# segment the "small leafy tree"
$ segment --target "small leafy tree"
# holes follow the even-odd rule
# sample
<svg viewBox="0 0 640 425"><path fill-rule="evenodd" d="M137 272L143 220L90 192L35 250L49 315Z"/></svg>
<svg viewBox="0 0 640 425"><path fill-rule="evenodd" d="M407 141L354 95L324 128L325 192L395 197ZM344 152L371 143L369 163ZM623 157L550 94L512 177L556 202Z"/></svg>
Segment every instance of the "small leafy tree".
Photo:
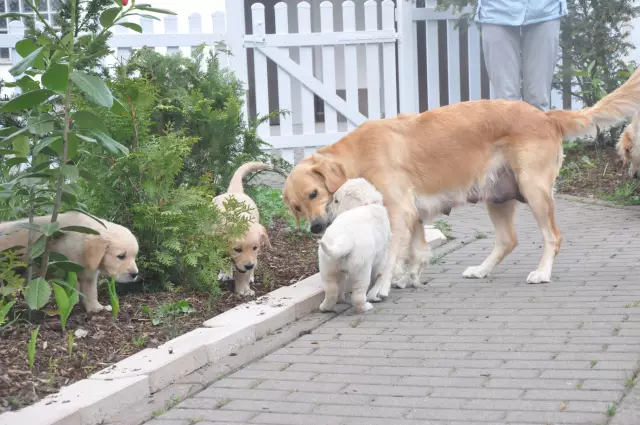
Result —
<svg viewBox="0 0 640 425"><path fill-rule="evenodd" d="M49 271L65 273L82 271L82 267L69 261L60 254L52 252L50 240L66 232L96 233L92 230L76 226L61 228L57 220L60 213L67 209L89 214L77 198L77 183L86 176L78 167L88 145L98 145L115 156L127 155L128 149L113 139L103 125L100 117L89 110L79 109L74 106L74 99L79 98L90 104L127 114L128 110L112 93L108 86L94 71L94 67L108 52L107 41L115 24L141 32L139 25L122 21L129 16L172 12L133 2L129 7L123 7L121 0L93 0L89 1L69 0L64 4L60 28L54 28L38 12L39 0L23 0L35 12L35 16L12 13L0 15L4 18L26 19L29 27L25 39L16 43L16 49L22 58L9 72L18 79L13 85L21 91L19 95L3 104L0 110L6 123L17 114L13 124L0 130L0 145L3 182L0 186L0 195L5 211L10 210L16 216L28 216L28 221L21 226L30 230L26 249L27 261L27 285L23 291L27 304L33 309L43 308L51 296L51 287L47 277ZM45 212L51 213L50 223L34 224L34 217ZM98 20L103 29L97 28ZM86 34L83 30L95 30Z"/></svg>

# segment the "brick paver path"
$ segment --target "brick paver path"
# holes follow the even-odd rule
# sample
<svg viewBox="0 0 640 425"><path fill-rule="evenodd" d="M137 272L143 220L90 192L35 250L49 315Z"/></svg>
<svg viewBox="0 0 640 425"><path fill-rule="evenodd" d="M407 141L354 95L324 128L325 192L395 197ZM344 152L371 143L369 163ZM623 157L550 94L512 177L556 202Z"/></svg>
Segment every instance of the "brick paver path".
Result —
<svg viewBox="0 0 640 425"><path fill-rule="evenodd" d="M209 420L213 423L371 425L573 424L588 425L615 423L616 404L623 398L640 355L640 212L560 200L557 204L558 223L564 235L564 244L554 267L553 284L535 285L524 284L527 274L536 267L542 251L540 234L527 207L519 207L517 226L520 245L486 280L463 280L460 273L469 265L478 265L492 248L491 222L480 205L455 211L448 219L457 235L474 241L443 257L423 275L428 284L416 290L393 290L389 299L364 316L342 314L311 333L219 381L148 424L185 425Z"/></svg>

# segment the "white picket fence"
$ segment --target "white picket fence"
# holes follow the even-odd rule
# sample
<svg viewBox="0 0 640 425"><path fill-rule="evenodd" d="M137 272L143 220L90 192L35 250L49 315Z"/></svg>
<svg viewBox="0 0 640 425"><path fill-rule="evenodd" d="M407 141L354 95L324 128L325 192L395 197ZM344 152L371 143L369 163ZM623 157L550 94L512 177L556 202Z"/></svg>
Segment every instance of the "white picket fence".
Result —
<svg viewBox="0 0 640 425"><path fill-rule="evenodd" d="M230 67L246 85L248 95L244 113L249 117L264 116L277 109L290 111L287 115L272 118L258 126L258 133L284 158L294 164L320 147L335 142L365 120L394 116L399 112L415 112L461 101L480 99L489 86L481 76L482 63L479 30L473 25L464 32L456 28L456 16L448 12L435 11L432 0L427 0L427 7L416 7L415 3L404 0L336 0L284 1L266 6L255 2L248 11L243 0L226 0L226 12L218 12L206 17L194 13L188 17L187 33L178 31L178 16L166 16L160 21L132 18L131 22L140 23L143 34L119 26L108 44L116 53L105 61L107 65L129 58L134 50L145 46L166 54L181 52L188 55L192 48L204 44L212 47L222 43L231 54L219 51L220 64ZM19 20L9 23L9 35L0 35L0 47L11 47L13 63L21 60L13 46L23 38L24 26ZM562 100L558 93L552 95L552 106L562 108ZM0 78L9 79L8 67L0 67ZM203 32L203 19L209 19L212 30ZM250 19L250 34L245 34L245 20Z"/></svg>

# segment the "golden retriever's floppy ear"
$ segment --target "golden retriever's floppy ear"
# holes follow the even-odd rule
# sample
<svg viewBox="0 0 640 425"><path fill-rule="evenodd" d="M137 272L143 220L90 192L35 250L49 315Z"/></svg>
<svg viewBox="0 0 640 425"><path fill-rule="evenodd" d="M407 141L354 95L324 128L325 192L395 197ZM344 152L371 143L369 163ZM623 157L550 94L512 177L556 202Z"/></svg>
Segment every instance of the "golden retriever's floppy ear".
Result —
<svg viewBox="0 0 640 425"><path fill-rule="evenodd" d="M286 187L285 187L282 192L282 197L283 201L288 207L290 211L291 211L295 218L297 223L297 226L300 227L300 213L294 209L292 205L291 206L290 201L286 193Z"/></svg>
<svg viewBox="0 0 640 425"><path fill-rule="evenodd" d="M335 193L348 179L343 166L334 160L318 154L315 154L311 157L314 161L314 166L312 167L312 171L320 175L324 178L326 186L330 193Z"/></svg>
<svg viewBox="0 0 640 425"><path fill-rule="evenodd" d="M273 248L272 247L266 228L262 225L260 231L261 244L269 249Z"/></svg>
<svg viewBox="0 0 640 425"><path fill-rule="evenodd" d="M83 250L85 266L85 269L93 271L99 269L101 263L109 244L102 236L92 235L85 238Z"/></svg>

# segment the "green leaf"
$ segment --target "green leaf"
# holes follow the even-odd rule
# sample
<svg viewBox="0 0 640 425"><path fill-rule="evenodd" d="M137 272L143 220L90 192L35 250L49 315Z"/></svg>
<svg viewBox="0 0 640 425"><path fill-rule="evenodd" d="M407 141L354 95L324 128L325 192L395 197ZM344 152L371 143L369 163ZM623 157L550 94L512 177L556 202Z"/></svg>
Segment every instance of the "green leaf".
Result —
<svg viewBox="0 0 640 425"><path fill-rule="evenodd" d="M101 225L106 228L106 225L97 217L91 214L83 209L79 208L72 208L68 210L70 211L74 211L79 212L93 219L99 223Z"/></svg>
<svg viewBox="0 0 640 425"><path fill-rule="evenodd" d="M0 310L0 326L4 323L9 312L15 303L15 301L10 301L10 302L3 306Z"/></svg>
<svg viewBox="0 0 640 425"><path fill-rule="evenodd" d="M28 306L33 310L38 310L46 305L51 295L51 288L44 278L40 277L30 281L23 291L23 295Z"/></svg>
<svg viewBox="0 0 640 425"><path fill-rule="evenodd" d="M15 46L17 53L23 58L27 56L38 49L38 45L30 39L24 39L17 42Z"/></svg>
<svg viewBox="0 0 640 425"><path fill-rule="evenodd" d="M102 79L96 76L91 75L83 71L75 70L71 73L71 79L78 89L86 94L89 100L100 106L111 108L113 104L113 96L110 90Z"/></svg>
<svg viewBox="0 0 640 425"><path fill-rule="evenodd" d="M60 169L64 177L70 180L70 182L74 182L78 180L79 176L79 172L77 166L70 164L60 164Z"/></svg>
<svg viewBox="0 0 640 425"><path fill-rule="evenodd" d="M136 5L136 8L145 12L151 12L156 13L173 15L177 15L178 14L174 12L169 10L164 9L160 9L151 7L151 5L147 4L139 4L141 5Z"/></svg>
<svg viewBox="0 0 640 425"><path fill-rule="evenodd" d="M128 16L139 16L142 18L150 19L158 21L161 21L161 19L156 16L152 15L145 14L131 13L132 14L128 14Z"/></svg>
<svg viewBox="0 0 640 425"><path fill-rule="evenodd" d="M46 237L42 236L36 241L36 242L31 245L31 251L29 255L29 259L31 260L38 257L39 256L44 252L45 247Z"/></svg>
<svg viewBox="0 0 640 425"><path fill-rule="evenodd" d="M44 46L38 48L25 57L19 62L11 68L9 71L13 76L17 76L22 74L30 68L36 61L42 53Z"/></svg>
<svg viewBox="0 0 640 425"><path fill-rule="evenodd" d="M110 153L116 155L127 155L129 152L127 148L121 144L114 140L107 134L99 131L91 131L91 133L106 150Z"/></svg>
<svg viewBox="0 0 640 425"><path fill-rule="evenodd" d="M97 143L97 140L81 134L79 133L73 133L74 136L79 138L80 140L91 143Z"/></svg>
<svg viewBox="0 0 640 425"><path fill-rule="evenodd" d="M112 109L111 107L111 112L112 112L119 115L130 115L130 113L128 109L118 98L114 97L114 103Z"/></svg>
<svg viewBox="0 0 640 425"><path fill-rule="evenodd" d="M67 160L71 160L76 156L78 152L78 148L79 140L73 133L69 133L68 137L68 141ZM50 146L58 153L58 157L61 158L63 150L63 140L64 139L60 138Z"/></svg>
<svg viewBox="0 0 640 425"><path fill-rule="evenodd" d="M99 19L101 24L103 28L107 28L111 26L122 9L122 7L115 7L107 9L101 14Z"/></svg>
<svg viewBox="0 0 640 425"><path fill-rule="evenodd" d="M68 272L74 272L78 273L84 271L84 267L79 264L69 261L62 261L58 262L51 262L50 265L51 267L55 267Z"/></svg>
<svg viewBox="0 0 640 425"><path fill-rule="evenodd" d="M68 85L69 73L69 68L68 64L54 63L56 64L51 65L47 71L43 74L41 80L44 87L57 92L64 93L67 89Z"/></svg>
<svg viewBox="0 0 640 425"><path fill-rule="evenodd" d="M62 138L61 136L55 136L53 137L49 137L41 140L35 147L33 151L33 155L34 157L40 154L40 153L45 147L49 146Z"/></svg>
<svg viewBox="0 0 640 425"><path fill-rule="evenodd" d="M116 24L130 29L139 33L141 33L143 32L142 27L138 24L130 22L124 22Z"/></svg>
<svg viewBox="0 0 640 425"><path fill-rule="evenodd" d="M57 306L61 314L66 311L68 311L70 302L69 298L64 288L52 282L53 291ZM66 321L62 322L63 331L66 327Z"/></svg>
<svg viewBox="0 0 640 425"><path fill-rule="evenodd" d="M60 226L59 222L54 222L52 223L47 223L42 226L42 233L46 235L48 237L52 236L55 232L57 232Z"/></svg>
<svg viewBox="0 0 640 425"><path fill-rule="evenodd" d="M0 111L5 112L12 112L35 107L40 105L55 93L53 91L46 89L39 89L24 93L19 96L12 99L1 108Z"/></svg>
<svg viewBox="0 0 640 425"><path fill-rule="evenodd" d="M36 345L38 334L38 333L40 326L36 327L32 332L28 343L28 354L29 368L32 369L34 365L36 352Z"/></svg>
<svg viewBox="0 0 640 425"><path fill-rule="evenodd" d="M30 150L29 138L25 135L21 135L13 139L12 144L13 148L14 148L18 155L26 157L29 154Z"/></svg>
<svg viewBox="0 0 640 425"><path fill-rule="evenodd" d="M23 92L26 92L35 90L40 89L40 83L36 81L32 78L26 75L25 75L15 82L15 85L20 88Z"/></svg>
<svg viewBox="0 0 640 425"><path fill-rule="evenodd" d="M6 159L5 164L7 167L11 167L23 164L28 162L27 158L21 157L16 157L14 158Z"/></svg>
<svg viewBox="0 0 640 425"><path fill-rule="evenodd" d="M54 129L54 125L55 119L52 115L44 114L39 116L33 117L29 117L27 121L27 127L32 134L36 135L40 135L52 132Z"/></svg>
<svg viewBox="0 0 640 425"><path fill-rule="evenodd" d="M76 232L86 234L96 235L100 235L101 234L97 231L93 229L87 227L81 226L69 226L59 229L62 231Z"/></svg>
<svg viewBox="0 0 640 425"><path fill-rule="evenodd" d="M107 129L102 119L92 112L83 110L75 112L72 116L77 128L82 129L96 130L101 131L106 133Z"/></svg>

